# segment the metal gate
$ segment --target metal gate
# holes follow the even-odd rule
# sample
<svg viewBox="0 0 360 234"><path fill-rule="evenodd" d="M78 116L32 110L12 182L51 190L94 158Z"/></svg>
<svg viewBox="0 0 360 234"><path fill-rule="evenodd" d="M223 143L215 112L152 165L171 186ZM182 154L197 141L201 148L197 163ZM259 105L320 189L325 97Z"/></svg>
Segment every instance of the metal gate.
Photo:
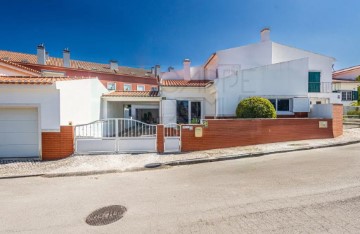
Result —
<svg viewBox="0 0 360 234"><path fill-rule="evenodd" d="M164 125L164 152L180 152L181 150L181 125L173 123L174 124L168 124Z"/></svg>
<svg viewBox="0 0 360 234"><path fill-rule="evenodd" d="M147 124L133 119L115 118L100 120L87 124L79 125L75 126L75 153L81 154L94 153L108 153L131 152L156 152L157 125Z"/></svg>

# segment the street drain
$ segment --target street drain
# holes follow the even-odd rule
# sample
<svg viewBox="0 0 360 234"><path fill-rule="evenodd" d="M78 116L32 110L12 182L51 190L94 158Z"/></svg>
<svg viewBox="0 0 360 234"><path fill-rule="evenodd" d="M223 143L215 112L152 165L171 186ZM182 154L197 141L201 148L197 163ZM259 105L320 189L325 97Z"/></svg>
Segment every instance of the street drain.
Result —
<svg viewBox="0 0 360 234"><path fill-rule="evenodd" d="M163 164L159 163L151 163L147 164L143 167L148 168L156 168L161 166Z"/></svg>
<svg viewBox="0 0 360 234"><path fill-rule="evenodd" d="M111 205L113 206L109 206L98 209L91 213L86 219L86 223L90 225L95 226L107 225L111 223L115 222L121 219L126 211L127 211L126 207L119 205Z"/></svg>

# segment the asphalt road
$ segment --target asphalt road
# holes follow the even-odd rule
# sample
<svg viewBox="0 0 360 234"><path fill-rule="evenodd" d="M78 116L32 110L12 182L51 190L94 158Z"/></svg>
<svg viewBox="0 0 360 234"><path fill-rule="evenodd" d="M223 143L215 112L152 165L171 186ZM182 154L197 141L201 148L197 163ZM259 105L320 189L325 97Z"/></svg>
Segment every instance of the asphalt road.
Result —
<svg viewBox="0 0 360 234"><path fill-rule="evenodd" d="M341 147L270 155L261 157L145 171L94 176L55 178L29 178L0 180L0 233L7 233L301 233L360 233L360 144ZM99 207L117 204L124 205L128 210L120 221L104 226L90 226L85 223L86 216Z"/></svg>

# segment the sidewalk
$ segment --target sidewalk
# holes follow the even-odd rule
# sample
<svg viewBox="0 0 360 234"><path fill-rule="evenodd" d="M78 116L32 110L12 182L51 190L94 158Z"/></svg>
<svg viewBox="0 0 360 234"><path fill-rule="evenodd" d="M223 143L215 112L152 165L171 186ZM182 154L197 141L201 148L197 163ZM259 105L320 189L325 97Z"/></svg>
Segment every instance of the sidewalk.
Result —
<svg viewBox="0 0 360 234"><path fill-rule="evenodd" d="M17 161L0 160L0 178L38 175L53 176L80 175L127 171L142 170L146 164L153 163L161 163L167 165L174 165L189 164L212 161L226 160L243 157L260 156L266 154L318 148L360 142L360 127L353 129L345 129L343 135L334 139L308 140L287 142L238 147L184 153L159 155L155 153L140 154L94 155L79 155L56 161L25 161L21 162Z"/></svg>

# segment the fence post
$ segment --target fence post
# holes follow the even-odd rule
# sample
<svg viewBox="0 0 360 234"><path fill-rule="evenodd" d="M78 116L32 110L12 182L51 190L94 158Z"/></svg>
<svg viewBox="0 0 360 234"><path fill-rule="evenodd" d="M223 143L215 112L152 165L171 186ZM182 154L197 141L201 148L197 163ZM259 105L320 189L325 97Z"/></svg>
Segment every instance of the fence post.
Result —
<svg viewBox="0 0 360 234"><path fill-rule="evenodd" d="M164 125L162 124L158 124L157 127L157 152L159 153L163 153L164 151Z"/></svg>

